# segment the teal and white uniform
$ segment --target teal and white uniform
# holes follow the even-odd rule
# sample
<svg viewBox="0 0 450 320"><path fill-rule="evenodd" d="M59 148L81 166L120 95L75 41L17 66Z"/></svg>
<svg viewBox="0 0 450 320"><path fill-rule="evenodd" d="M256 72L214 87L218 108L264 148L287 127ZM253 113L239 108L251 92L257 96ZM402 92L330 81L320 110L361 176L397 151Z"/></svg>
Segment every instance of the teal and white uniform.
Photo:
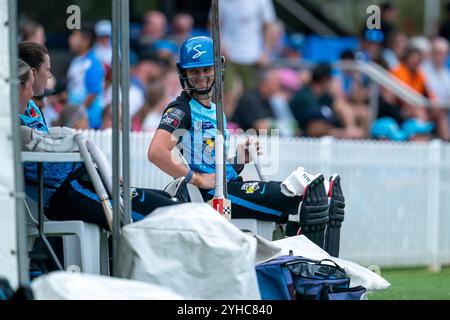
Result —
<svg viewBox="0 0 450 320"><path fill-rule="evenodd" d="M205 106L184 92L176 100L169 104L164 113L158 128L169 132L179 139L179 146L192 171L199 173L215 174L215 156L214 143L217 131L216 112L216 107L214 103L209 106ZM251 218L270 221L285 222L289 213L297 213L300 197L287 198L281 193L280 182L243 181L232 164L226 162L226 168L228 196L232 203L232 218ZM200 190L205 201L211 199L214 194L214 189L207 190L201 189ZM226 145L226 151L229 146L229 134L225 131ZM224 126L226 129L226 119L224 114Z"/></svg>

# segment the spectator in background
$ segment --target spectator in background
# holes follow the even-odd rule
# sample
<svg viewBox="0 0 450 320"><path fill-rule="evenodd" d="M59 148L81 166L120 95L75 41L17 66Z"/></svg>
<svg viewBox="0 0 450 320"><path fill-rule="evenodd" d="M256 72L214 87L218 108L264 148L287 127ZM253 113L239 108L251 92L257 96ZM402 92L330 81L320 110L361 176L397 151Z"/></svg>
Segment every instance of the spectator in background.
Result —
<svg viewBox="0 0 450 320"><path fill-rule="evenodd" d="M22 41L27 41L37 43L41 45L45 45L46 41L46 37L45 28L40 24L36 23L32 21L27 21L21 25L20 30L20 36ZM57 84L55 77L50 77L47 82L46 89L49 91L54 90Z"/></svg>
<svg viewBox="0 0 450 320"><path fill-rule="evenodd" d="M364 62L371 61L377 61L381 58L382 54L383 45L384 39L384 35L382 31L377 29L364 29L362 37L360 43L360 51L357 52L356 55L357 60L364 61Z"/></svg>
<svg viewBox="0 0 450 320"><path fill-rule="evenodd" d="M166 66L167 65L173 65L177 59L178 57L178 49L177 44L176 44L170 40L164 40L159 40L154 43L152 47L156 55L161 61L165 61Z"/></svg>
<svg viewBox="0 0 450 320"><path fill-rule="evenodd" d="M108 20L102 20L97 22L95 26L96 41L93 49L97 57L103 65L107 66L111 66L112 62L112 52L111 39L112 31L111 22Z"/></svg>
<svg viewBox="0 0 450 320"><path fill-rule="evenodd" d="M89 122L89 127L93 129L100 129L102 124L102 114L103 110L102 106L104 86L104 78L105 74L104 69L101 63L97 58L92 48L95 42L95 34L93 29L85 27L78 30L74 30L69 38L69 45L70 49L76 56L72 61L68 70L67 77L67 85L68 103L79 106L81 110L86 109Z"/></svg>
<svg viewBox="0 0 450 320"><path fill-rule="evenodd" d="M167 30L167 20L165 15L159 11L155 10L151 10L144 13L143 17L143 21L140 42L141 47L150 47L157 41L165 38Z"/></svg>
<svg viewBox="0 0 450 320"><path fill-rule="evenodd" d="M161 82L156 82L149 86L146 104L138 116L142 124L141 129L144 131L155 132L159 125L164 110L168 104L172 101L168 95L167 88L162 80Z"/></svg>
<svg viewBox="0 0 450 320"><path fill-rule="evenodd" d="M439 106L450 106L450 72L446 64L448 59L449 49L449 43L445 38L439 37L435 37L432 41L431 58L423 63L423 68L429 90L435 94L436 98L436 104ZM448 109L440 111L446 113L448 119Z"/></svg>
<svg viewBox="0 0 450 320"><path fill-rule="evenodd" d="M194 19L189 13L181 12L175 15L172 22L172 26L171 33L169 39L174 42L177 46L177 50L185 40L191 36L193 31L194 23Z"/></svg>
<svg viewBox="0 0 450 320"><path fill-rule="evenodd" d="M239 125L240 128L244 130L252 129L259 130L269 130L275 127L273 121L275 117L270 102L272 96L279 91L279 81L277 69L263 69L258 72L256 81L257 85L255 89L247 92L241 97L237 105L235 112L231 121Z"/></svg>
<svg viewBox="0 0 450 320"><path fill-rule="evenodd" d="M387 63L388 68L391 69L397 67L400 59L403 54L408 42L408 38L403 34L395 31L390 33L389 37L387 40L387 44L382 53L383 58Z"/></svg>
<svg viewBox="0 0 450 320"><path fill-rule="evenodd" d="M444 23L440 26L439 31L439 36L446 38L450 43L450 2L449 0L446 4L446 15Z"/></svg>
<svg viewBox="0 0 450 320"><path fill-rule="evenodd" d="M299 135L298 130L297 123L290 109L289 104L295 92L300 88L301 84L300 76L297 71L288 68L285 68L277 70L277 74L279 81L279 90L271 96L270 101L275 120L275 126L280 132L280 136L285 137L289 137Z"/></svg>
<svg viewBox="0 0 450 320"><path fill-rule="evenodd" d="M285 47L284 43L285 29L283 22L281 20L277 20L273 23L268 25L266 33L266 48L269 62L272 63L284 58L284 51Z"/></svg>
<svg viewBox="0 0 450 320"><path fill-rule="evenodd" d="M63 107L58 120L55 124L57 126L63 126L81 130L88 129L89 125L87 117L85 112L76 105L70 105L70 104Z"/></svg>
<svg viewBox="0 0 450 320"><path fill-rule="evenodd" d="M420 52L422 61L428 60L430 58L431 52L431 44L430 40L426 37L424 36L416 36L411 38L410 38L407 44L407 47L415 48L419 50Z"/></svg>
<svg viewBox="0 0 450 320"><path fill-rule="evenodd" d="M137 64L132 68L130 80L129 100L130 99L129 105L130 119L132 119L146 103L146 98L148 94L148 88L151 83L161 79L163 72L163 68L156 57L154 55L141 53Z"/></svg>
<svg viewBox="0 0 450 320"><path fill-rule="evenodd" d="M431 102L432 106L436 106L436 96L429 88L426 78L421 68L422 56L419 49L412 47L408 47L406 50L399 66L391 71L397 78L417 92L428 98ZM406 119L413 118L417 119L425 123L429 121L434 122L437 134L439 138L447 140L449 139L449 126L444 109L427 109L424 107L413 106L403 101L399 101L398 105L402 108L402 114Z"/></svg>
<svg viewBox="0 0 450 320"><path fill-rule="evenodd" d="M32 21L26 21L20 28L20 33L22 41L28 41L36 43L43 45L45 45L46 39L45 30L43 26Z"/></svg>
<svg viewBox="0 0 450 320"><path fill-rule="evenodd" d="M303 87L295 93L290 103L291 111L298 123L299 127L305 136L318 137L329 135L339 138L364 138L364 131L360 128L355 126L349 118L352 118L351 111L347 109L343 110L341 106L334 101L330 91L331 87L331 68L329 64L321 63L314 68L312 75L311 83Z"/></svg>
<svg viewBox="0 0 450 320"><path fill-rule="evenodd" d="M349 116L354 120L348 120L354 125L363 129L366 137L369 133L369 108L367 103L369 96L369 87L370 79L359 71L355 70L335 70L330 91L334 99L337 109L349 110L348 111ZM345 50L341 55L341 61L355 62L355 53L351 50Z"/></svg>
<svg viewBox="0 0 450 320"><path fill-rule="evenodd" d="M235 84L242 82L242 90L244 94L254 87L254 77L258 66L265 66L268 62L268 55L265 49L265 44L267 40L267 32L268 26L274 22L276 18L274 7L271 0L254 0L250 1L230 0L220 2L221 41L221 48L226 60L225 66L226 70L224 84L224 109L227 117L231 118L233 114L238 96L236 92Z"/></svg>
<svg viewBox="0 0 450 320"><path fill-rule="evenodd" d="M395 31L395 25L398 16L396 7L390 2L386 2L381 5L381 32L382 32L384 36L383 43L384 46L387 46L387 42L391 34L391 33Z"/></svg>

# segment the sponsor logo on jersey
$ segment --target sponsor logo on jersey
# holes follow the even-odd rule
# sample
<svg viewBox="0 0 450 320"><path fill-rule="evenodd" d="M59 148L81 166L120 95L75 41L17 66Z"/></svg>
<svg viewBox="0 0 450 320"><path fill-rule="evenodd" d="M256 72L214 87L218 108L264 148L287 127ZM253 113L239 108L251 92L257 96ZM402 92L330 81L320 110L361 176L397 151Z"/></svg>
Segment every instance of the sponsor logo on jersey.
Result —
<svg viewBox="0 0 450 320"><path fill-rule="evenodd" d="M180 120L175 118L173 115L165 114L162 119L160 123L168 125L175 129L177 129L179 126L181 122Z"/></svg>
<svg viewBox="0 0 450 320"><path fill-rule="evenodd" d="M246 183L242 185L241 190L246 191L246 194L252 194L256 191L260 189L259 182L253 182L249 183Z"/></svg>
<svg viewBox="0 0 450 320"><path fill-rule="evenodd" d="M207 122L202 122L202 129L207 130L205 129L210 129L214 128L213 122L212 124L210 121L205 121Z"/></svg>
<svg viewBox="0 0 450 320"><path fill-rule="evenodd" d="M169 115L176 119L181 120L185 114L185 112L177 108L168 108L164 114L165 115Z"/></svg>

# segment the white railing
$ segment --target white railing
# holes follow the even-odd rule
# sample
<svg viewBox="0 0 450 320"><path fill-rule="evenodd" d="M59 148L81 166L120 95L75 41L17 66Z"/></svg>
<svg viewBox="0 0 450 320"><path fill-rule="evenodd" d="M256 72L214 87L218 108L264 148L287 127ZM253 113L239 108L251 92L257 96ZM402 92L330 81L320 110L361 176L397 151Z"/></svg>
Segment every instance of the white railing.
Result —
<svg viewBox="0 0 450 320"><path fill-rule="evenodd" d="M343 189L346 200L346 215L341 234L341 257L366 265L374 264L382 266L430 266L435 267L450 263L450 154L450 145L436 140L429 143L394 143L388 142L339 140L327 137L319 139L308 139L302 138L282 139L268 138L263 140L262 145L270 146L273 151L263 155L262 164L266 172L273 172L267 176L273 180L282 180L298 167L303 166L307 172L314 173L322 172L327 177L336 172L341 175ZM172 180L147 160L147 152L151 139L151 133L132 133L130 140L131 164L131 181L133 186L162 189ZM105 153L111 160L111 132L88 132L89 136ZM256 171L252 165L248 165L243 174L245 178L256 178ZM271 169L270 164L278 166L277 170Z"/></svg>

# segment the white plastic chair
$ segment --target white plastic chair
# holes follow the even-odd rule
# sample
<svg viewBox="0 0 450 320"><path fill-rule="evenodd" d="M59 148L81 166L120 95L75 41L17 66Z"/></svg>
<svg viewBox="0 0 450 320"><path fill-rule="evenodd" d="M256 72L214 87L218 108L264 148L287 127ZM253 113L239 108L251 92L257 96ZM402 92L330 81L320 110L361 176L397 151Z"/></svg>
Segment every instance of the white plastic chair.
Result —
<svg viewBox="0 0 450 320"><path fill-rule="evenodd" d="M248 230L257 235L267 240L272 241L273 237L273 233L276 227L276 222L258 220L254 219L235 219L231 218L231 223L241 230ZM204 201L199 189L199 188L191 184L187 184L187 188L188 192L191 202L195 202L204 203ZM168 184L164 190L169 193L174 198L182 184L184 177L181 177ZM174 147L172 151L173 156L180 161L187 166L189 165L177 147ZM258 167L257 170L261 180L263 180L262 175Z"/></svg>
<svg viewBox="0 0 450 320"><path fill-rule="evenodd" d="M106 231L102 230L96 225L77 220L69 221L53 221L46 218L44 222L44 233L48 236L61 236L63 240L63 245L64 267L66 270L73 266L78 266L81 272L95 274L109 275L109 264L108 235ZM37 217L37 203L32 199L27 196L26 203L28 214L27 220L28 230L27 234L29 240L28 245L31 252L34 241L39 235L38 225L35 217Z"/></svg>

